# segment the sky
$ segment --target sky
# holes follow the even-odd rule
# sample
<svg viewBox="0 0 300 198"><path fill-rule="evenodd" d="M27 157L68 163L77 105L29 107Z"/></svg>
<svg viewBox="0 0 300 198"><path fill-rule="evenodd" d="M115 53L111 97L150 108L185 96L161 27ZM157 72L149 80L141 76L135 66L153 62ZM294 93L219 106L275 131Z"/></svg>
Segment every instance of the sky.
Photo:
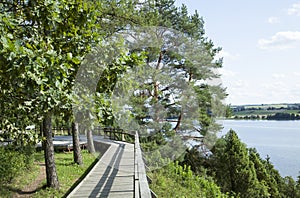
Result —
<svg viewBox="0 0 300 198"><path fill-rule="evenodd" d="M222 74L221 80L229 95L225 103L234 105L253 104L292 103L300 103L300 4L300 0L254 0L250 1L242 0L176 0L176 5L179 6L183 3L188 7L189 13L193 13L196 9L201 17L202 16L205 23L205 27L206 37L212 40L216 47L221 47L222 49L218 56L224 57L223 68L218 71Z"/></svg>

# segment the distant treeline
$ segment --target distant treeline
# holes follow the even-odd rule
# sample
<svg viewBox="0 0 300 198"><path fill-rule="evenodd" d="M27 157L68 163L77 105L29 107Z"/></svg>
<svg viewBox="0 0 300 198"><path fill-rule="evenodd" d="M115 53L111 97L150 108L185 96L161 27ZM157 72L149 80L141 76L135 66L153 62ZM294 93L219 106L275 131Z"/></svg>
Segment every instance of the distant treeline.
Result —
<svg viewBox="0 0 300 198"><path fill-rule="evenodd" d="M300 120L300 116L299 114L289 113L277 113L273 115L268 115L266 119L271 120Z"/></svg>
<svg viewBox="0 0 300 198"><path fill-rule="evenodd" d="M273 115L253 115L237 116L239 115L234 116L234 119L256 119L273 120L300 120L300 116L299 114L291 113L276 113Z"/></svg>
<svg viewBox="0 0 300 198"><path fill-rule="evenodd" d="M266 105L268 104L256 105L246 105L230 106L233 112L249 111L254 110L265 110L269 111L278 110L300 110L300 104L296 103L297 104L274 104Z"/></svg>

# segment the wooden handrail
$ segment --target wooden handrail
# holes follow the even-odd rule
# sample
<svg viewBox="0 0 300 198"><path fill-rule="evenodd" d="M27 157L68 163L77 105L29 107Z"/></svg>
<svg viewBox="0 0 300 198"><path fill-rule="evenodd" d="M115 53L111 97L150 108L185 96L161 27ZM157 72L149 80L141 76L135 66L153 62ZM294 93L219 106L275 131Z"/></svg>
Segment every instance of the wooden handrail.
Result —
<svg viewBox="0 0 300 198"><path fill-rule="evenodd" d="M139 138L138 132L136 132L135 137L135 157L134 161L135 167L135 191L135 198L140 198L140 197L144 198L148 198L152 197L151 195L151 191L149 187L146 173L145 166L142 155L142 152L140 147Z"/></svg>
<svg viewBox="0 0 300 198"><path fill-rule="evenodd" d="M123 129L109 128L103 128L104 135L108 136L109 138L113 140L126 141L125 139L125 135L131 137L133 140L135 137L135 135L134 134L123 131ZM119 139L118 140L117 135L121 135L121 138Z"/></svg>

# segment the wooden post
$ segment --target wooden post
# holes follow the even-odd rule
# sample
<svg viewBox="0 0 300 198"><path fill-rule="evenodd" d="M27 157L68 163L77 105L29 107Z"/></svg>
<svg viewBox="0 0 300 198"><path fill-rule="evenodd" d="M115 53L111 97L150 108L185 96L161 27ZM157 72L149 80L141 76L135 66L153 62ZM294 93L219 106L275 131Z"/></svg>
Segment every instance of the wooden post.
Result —
<svg viewBox="0 0 300 198"><path fill-rule="evenodd" d="M122 131L122 141L125 141L125 135Z"/></svg>

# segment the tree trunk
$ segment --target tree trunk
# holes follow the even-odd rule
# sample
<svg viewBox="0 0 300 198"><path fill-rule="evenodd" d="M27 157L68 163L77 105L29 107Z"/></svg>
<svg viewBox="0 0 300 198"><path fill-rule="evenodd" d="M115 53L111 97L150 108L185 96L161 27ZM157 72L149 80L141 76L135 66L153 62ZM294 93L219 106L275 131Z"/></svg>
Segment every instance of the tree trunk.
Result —
<svg viewBox="0 0 300 198"><path fill-rule="evenodd" d="M45 163L46 167L47 187L56 188L54 189L59 189L59 183L57 174L56 169L55 161L54 156L54 149L52 133L52 125L51 120L52 122L52 117L51 113L48 113L45 117L43 121L43 132L45 137L44 144Z"/></svg>
<svg viewBox="0 0 300 198"><path fill-rule="evenodd" d="M69 125L67 129L68 133L69 136L73 134L72 131L71 127L73 126L70 127Z"/></svg>
<svg viewBox="0 0 300 198"><path fill-rule="evenodd" d="M95 153L95 149L93 141L92 132L92 130L90 129L86 129L87 131L86 130L87 142L87 147L89 152L91 153Z"/></svg>
<svg viewBox="0 0 300 198"><path fill-rule="evenodd" d="M41 122L40 125L40 136L42 140L44 139L45 135L44 136L43 122ZM45 141L40 142L42 143L42 145L41 149L45 151Z"/></svg>
<svg viewBox="0 0 300 198"><path fill-rule="evenodd" d="M73 122L72 125L72 132L73 146L73 150L74 162L78 164L78 165L82 165L83 163L81 152L79 140L78 123Z"/></svg>
<svg viewBox="0 0 300 198"><path fill-rule="evenodd" d="M173 130L177 131L178 130L179 130L182 118L182 112L180 112L179 119L178 117L177 123Z"/></svg>

